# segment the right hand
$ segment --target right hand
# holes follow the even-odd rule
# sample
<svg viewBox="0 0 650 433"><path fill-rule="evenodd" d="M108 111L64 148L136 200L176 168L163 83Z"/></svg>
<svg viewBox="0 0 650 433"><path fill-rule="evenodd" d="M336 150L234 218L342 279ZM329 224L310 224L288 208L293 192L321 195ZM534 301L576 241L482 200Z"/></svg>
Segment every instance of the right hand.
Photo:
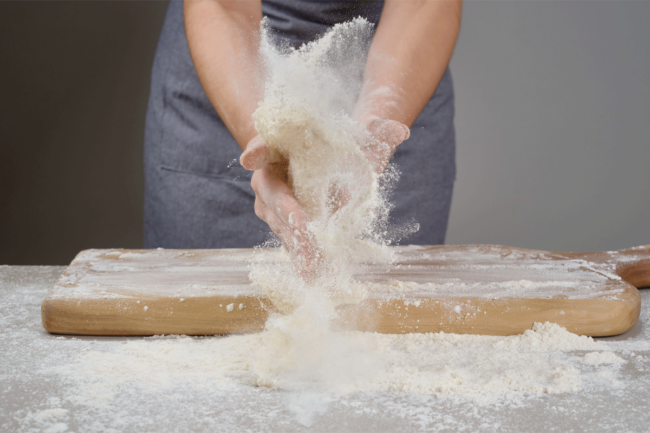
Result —
<svg viewBox="0 0 650 433"><path fill-rule="evenodd" d="M272 231L278 236L289 253L293 264L299 275L308 282L315 276L318 254L318 250L312 235L308 227L310 219L298 202L287 184L287 175L288 161L272 162L268 146L258 134L248 144L240 159L241 165L246 169L254 172L251 181L251 185L256 196L254 207L256 215L268 224Z"/></svg>

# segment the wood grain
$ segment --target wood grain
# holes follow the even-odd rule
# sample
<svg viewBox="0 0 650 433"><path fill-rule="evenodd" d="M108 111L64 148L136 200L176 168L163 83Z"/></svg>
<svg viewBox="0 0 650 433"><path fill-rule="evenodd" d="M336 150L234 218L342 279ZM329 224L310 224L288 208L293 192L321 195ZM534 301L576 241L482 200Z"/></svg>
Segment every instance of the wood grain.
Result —
<svg viewBox="0 0 650 433"><path fill-rule="evenodd" d="M586 253L559 253L486 245L461 246L394 247L398 259L389 266L371 266L357 279L374 284L360 304L339 306L340 328L384 333L445 332L493 335L513 335L529 330L535 322L554 322L579 335L604 336L620 334L634 325L640 313L640 297L637 288L650 287L650 245L614 252ZM248 264L253 250L235 249L231 250L91 250L80 252L41 304L43 325L51 333L97 335L147 335L170 334L207 335L262 331L268 315L278 313L262 290L248 281ZM530 289L511 289L520 283ZM396 285L408 289L393 290Z"/></svg>

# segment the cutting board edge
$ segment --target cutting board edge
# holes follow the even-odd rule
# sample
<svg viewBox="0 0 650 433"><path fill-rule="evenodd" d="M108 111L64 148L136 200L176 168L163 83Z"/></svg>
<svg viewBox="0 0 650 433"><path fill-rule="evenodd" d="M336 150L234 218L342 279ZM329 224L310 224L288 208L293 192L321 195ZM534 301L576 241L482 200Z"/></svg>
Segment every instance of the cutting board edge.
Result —
<svg viewBox="0 0 650 433"><path fill-rule="evenodd" d="M445 302L438 299L422 300L421 309L410 304L407 309L403 299L395 299L374 305L366 305L361 307L345 306L351 310L349 317L341 319L349 323L361 320L370 325L364 326L356 322L355 327L363 331L383 333L396 333L373 324L394 322L395 316L406 316L399 318L400 333L423 332L440 332L485 335L518 335L530 329L534 323L547 321L564 327L572 333L596 337L619 335L629 330L636 322L640 314L641 304L640 292L629 284L625 291L617 300L603 299L580 299L504 298L495 299L479 298L453 298ZM440 325L426 323L436 316L437 320L445 319ZM450 306L457 304L461 313L456 313ZM594 312L601 316L596 319L589 319ZM469 318L461 319L464 314L469 314ZM557 320L542 319L554 316ZM438 305L425 305L431 302ZM489 313L481 314L484 310Z"/></svg>
<svg viewBox="0 0 650 433"><path fill-rule="evenodd" d="M188 298L182 302L177 298L142 297L122 299L120 304L116 304L114 299L76 299L46 298L41 305L41 312L43 327L52 334L85 335L219 335L261 331L264 327L269 314L275 310L268 300L258 297L221 297L207 296ZM216 308L227 310L225 314L216 314ZM201 320L196 317L211 317L211 320ZM79 303L86 304L81 309ZM232 309L227 311L231 303Z"/></svg>
<svg viewBox="0 0 650 433"><path fill-rule="evenodd" d="M49 332L56 333L62 333L92 335L154 335L167 332L148 332L144 334L140 332L122 331L109 334L98 334L95 332L81 332L81 330L72 330L63 328L55 323L52 318L56 313L69 314L65 308L62 308L58 301L51 296L57 287L59 282L66 274L68 269L64 273L50 291L44 300L42 306L42 319L44 328ZM650 258L650 245L641 246L618 251L618 253L628 253L632 255L645 254ZM74 262L83 255L91 252L102 251L114 251L118 250L126 252L133 251L146 251L148 250L122 249L88 249L80 252L75 258ZM640 297L637 290L637 295L639 299L638 305L635 307L637 311L634 319L627 329L619 328L624 330L616 333L624 332L635 323L640 311ZM189 331L182 334L191 335L206 335L206 332L193 332ZM233 326L224 326L225 333L232 332ZM579 253L582 255L595 254L605 255L609 253ZM648 263L648 275L650 275L650 263ZM521 248L507 247L519 250L525 250ZM574 254L572 253L551 253L554 254ZM496 247L493 245L482 245L488 247ZM179 334L179 332L168 332L171 334ZM480 247L481 245L469 245L471 246ZM500 335L498 334L490 333L490 335ZM245 250L240 248L235 250ZM608 335L617 335L615 334L605 334ZM535 250L526 250L528 251L537 251Z"/></svg>
<svg viewBox="0 0 650 433"><path fill-rule="evenodd" d="M611 336L627 332L636 322L640 314L641 298L637 289L630 285L618 300L596 299L583 300L567 299L511 298L490 299L486 298L421 299L422 307L415 307L412 301L397 298L379 302L370 299L358 306L351 305L339 307L341 322L348 322L344 329L378 333L447 332L484 335L516 335L532 328L533 323L548 321L538 317L558 317L553 322L578 335ZM216 335L262 331L271 312L276 311L266 297L221 297L210 296L190 298L181 303L177 298L150 298L128 299L116 307L115 300L44 299L42 306L43 327L49 332L57 334L92 335ZM478 315L479 320L446 319L447 326L435 326L417 321L456 314L450 304L462 305L462 311L490 311L489 315ZM233 303L233 310L226 314L213 314L214 320L197 321L196 317L204 317L218 308L225 308ZM600 320L586 320L586 311L601 313L604 317ZM393 323L389 331L373 325L378 322ZM77 302L89 303L81 310ZM602 327L605 322L611 326Z"/></svg>

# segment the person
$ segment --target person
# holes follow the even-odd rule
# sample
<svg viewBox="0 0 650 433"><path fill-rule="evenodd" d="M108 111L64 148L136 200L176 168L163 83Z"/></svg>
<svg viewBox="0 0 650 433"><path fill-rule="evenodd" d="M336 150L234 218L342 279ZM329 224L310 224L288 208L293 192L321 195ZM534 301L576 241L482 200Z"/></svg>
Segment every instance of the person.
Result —
<svg viewBox="0 0 650 433"><path fill-rule="evenodd" d="M461 0L316 1L312 0L249 0L245 1L187 0L182 4L174 0L170 3L155 56L145 128L144 165L145 175L144 248L225 248L252 247L264 243L269 237L269 227L282 239L285 231L305 233L304 213L281 177L274 174L266 145L256 131L251 117L261 97L257 59L260 24L263 18L279 40L294 47L316 39L334 25L361 16L376 24L376 30L367 56L363 86L354 116L368 131L390 144L389 151L375 158L374 166L380 173L390 160L401 174L392 196L392 220L398 224L416 220L421 229L404 241L414 244L444 244L456 170L455 161L454 98L452 80L448 67L460 26ZM305 236L294 248L310 241Z"/></svg>

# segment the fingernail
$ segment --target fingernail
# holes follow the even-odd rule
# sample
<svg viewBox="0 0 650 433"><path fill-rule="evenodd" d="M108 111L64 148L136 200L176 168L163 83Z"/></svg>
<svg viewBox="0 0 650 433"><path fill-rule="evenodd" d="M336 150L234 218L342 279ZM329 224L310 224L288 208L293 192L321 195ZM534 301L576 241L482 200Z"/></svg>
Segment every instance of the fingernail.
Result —
<svg viewBox="0 0 650 433"><path fill-rule="evenodd" d="M410 130L406 125L402 124L401 124L404 129L404 136L403 140L407 140L410 136Z"/></svg>

